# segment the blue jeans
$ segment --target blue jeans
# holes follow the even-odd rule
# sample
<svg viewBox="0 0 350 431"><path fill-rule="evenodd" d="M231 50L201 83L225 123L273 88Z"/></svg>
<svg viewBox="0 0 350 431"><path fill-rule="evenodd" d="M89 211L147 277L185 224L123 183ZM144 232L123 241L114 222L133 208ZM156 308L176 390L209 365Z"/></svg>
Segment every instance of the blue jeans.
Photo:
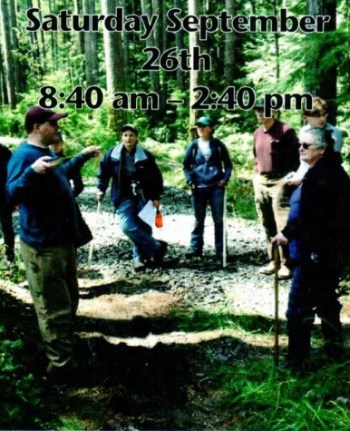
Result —
<svg viewBox="0 0 350 431"><path fill-rule="evenodd" d="M197 188L193 189L192 194L192 207L194 211L195 221L195 225L191 235L191 243L190 241L191 250L196 253L202 253L204 243L203 239L207 205L210 205L212 216L214 222L215 242L216 255L221 255L223 251L223 212L225 187L213 186L215 187Z"/></svg>
<svg viewBox="0 0 350 431"><path fill-rule="evenodd" d="M118 216L120 221L120 227L123 232L133 243L133 258L141 261L149 259L153 257L159 245L157 241L152 236L152 228L137 216L146 203L140 198L136 197L134 198L130 198L122 199L116 210Z"/></svg>

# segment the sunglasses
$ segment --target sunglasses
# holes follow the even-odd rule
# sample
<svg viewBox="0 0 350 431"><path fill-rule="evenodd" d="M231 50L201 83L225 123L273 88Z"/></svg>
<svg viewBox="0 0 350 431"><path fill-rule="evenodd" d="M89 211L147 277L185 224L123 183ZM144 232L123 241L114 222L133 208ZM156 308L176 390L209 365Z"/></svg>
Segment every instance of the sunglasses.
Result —
<svg viewBox="0 0 350 431"><path fill-rule="evenodd" d="M299 143L299 148L301 148L302 146L302 148L307 150L307 148L308 150L310 146L316 146L316 144L303 143Z"/></svg>

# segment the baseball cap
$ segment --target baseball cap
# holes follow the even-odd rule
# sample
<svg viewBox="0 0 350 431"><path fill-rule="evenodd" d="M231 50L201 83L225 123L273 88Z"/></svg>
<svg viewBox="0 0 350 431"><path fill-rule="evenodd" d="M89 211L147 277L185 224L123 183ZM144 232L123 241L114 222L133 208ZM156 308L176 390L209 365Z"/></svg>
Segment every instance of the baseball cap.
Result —
<svg viewBox="0 0 350 431"><path fill-rule="evenodd" d="M121 129L121 133L122 133L128 130L132 131L136 136L138 135L138 131L136 127L134 125L130 124L125 124Z"/></svg>
<svg viewBox="0 0 350 431"><path fill-rule="evenodd" d="M265 101L262 97L262 99L260 99L255 103L254 108L255 109L259 110L260 109L264 109L265 107Z"/></svg>
<svg viewBox="0 0 350 431"><path fill-rule="evenodd" d="M200 117L196 122L196 125L200 125L212 127L213 123L213 122L212 118L203 116L204 117Z"/></svg>
<svg viewBox="0 0 350 431"><path fill-rule="evenodd" d="M25 118L25 127L28 132L32 132L34 124L42 124L48 121L57 121L68 116L68 113L57 113L51 110L43 108L39 106L35 106L28 111Z"/></svg>

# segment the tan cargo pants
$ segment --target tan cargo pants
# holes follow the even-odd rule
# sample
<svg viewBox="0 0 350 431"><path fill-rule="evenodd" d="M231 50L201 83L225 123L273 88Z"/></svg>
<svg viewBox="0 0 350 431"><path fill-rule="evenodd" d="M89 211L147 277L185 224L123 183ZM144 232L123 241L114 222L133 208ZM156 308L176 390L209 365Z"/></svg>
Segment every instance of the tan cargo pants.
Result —
<svg viewBox="0 0 350 431"><path fill-rule="evenodd" d="M253 182L256 208L260 219L265 231L266 235L267 251L269 259L273 260L272 245L271 239L286 226L290 207L289 206L290 197L293 191L293 188L287 185L284 177L280 178L270 178L256 173L253 178ZM288 246L279 247L281 262L287 264L289 255Z"/></svg>
<svg viewBox="0 0 350 431"><path fill-rule="evenodd" d="M34 248L21 240L20 244L30 291L38 319L39 327L44 344L46 353L50 363L55 366L62 366L72 358L73 352L73 322L77 311L79 295L77 278L76 257L76 251L73 245Z"/></svg>

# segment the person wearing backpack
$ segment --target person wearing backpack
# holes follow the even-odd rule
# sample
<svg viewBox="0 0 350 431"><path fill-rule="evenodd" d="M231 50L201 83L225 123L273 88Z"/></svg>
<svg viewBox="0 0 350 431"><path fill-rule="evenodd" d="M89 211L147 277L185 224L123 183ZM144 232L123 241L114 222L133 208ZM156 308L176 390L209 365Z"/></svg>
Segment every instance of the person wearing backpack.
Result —
<svg viewBox="0 0 350 431"><path fill-rule="evenodd" d="M191 187L192 194L191 198L195 219L194 229L191 234L190 247L191 251L186 256L189 258L201 258L203 254L204 238L204 225L207 206L210 205L214 225L216 258L222 261L223 249L223 223L224 201L225 188L228 183L232 173L233 165L229 153L225 144L213 136L213 120L209 117L201 117L196 121L198 138L194 139L190 144L187 149L184 157L183 166L184 173L187 185Z"/></svg>
<svg viewBox="0 0 350 431"><path fill-rule="evenodd" d="M315 127L303 131L300 135L300 159L310 166L301 184L294 192L291 199L291 209L286 226L274 237L273 242L283 246L289 244L290 255L294 268L292 284L290 292L287 312L288 344L287 366L298 371L304 371L310 351L311 331L315 314L320 317L322 330L325 341L325 351L332 360L340 360L343 348L342 326L340 319L341 306L338 299L338 292L340 276L343 270L350 262L350 178L342 167L334 150L334 141L329 131Z"/></svg>

